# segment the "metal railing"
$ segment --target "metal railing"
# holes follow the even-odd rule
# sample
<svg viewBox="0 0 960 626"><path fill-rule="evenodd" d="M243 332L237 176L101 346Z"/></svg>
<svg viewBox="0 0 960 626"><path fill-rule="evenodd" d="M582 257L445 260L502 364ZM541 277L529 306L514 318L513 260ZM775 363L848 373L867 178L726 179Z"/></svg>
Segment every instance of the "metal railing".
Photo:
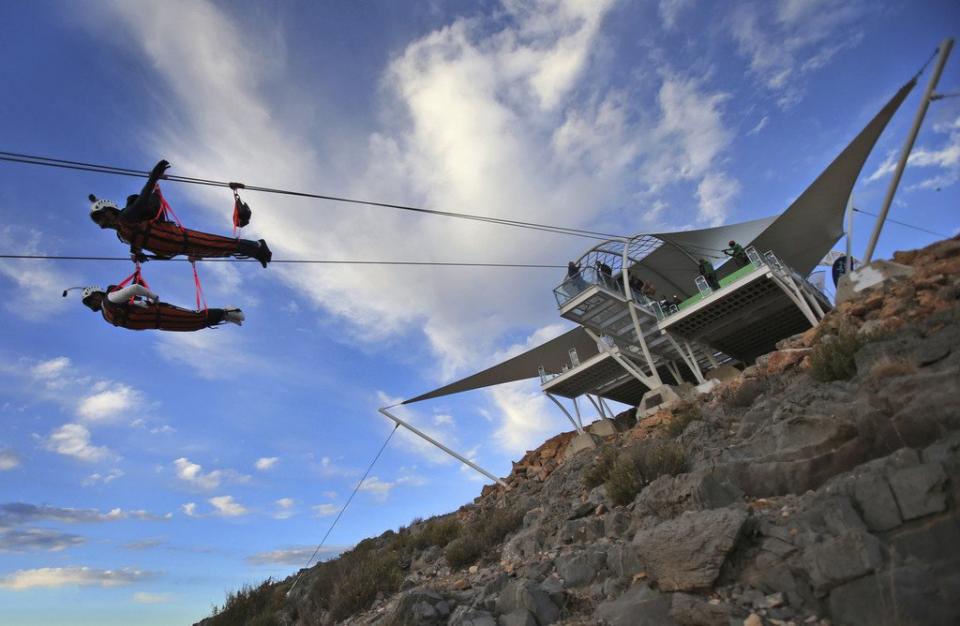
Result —
<svg viewBox="0 0 960 626"><path fill-rule="evenodd" d="M616 293L622 294L623 290L618 279L611 275L606 274L592 267L582 268L575 276L569 276L557 287L553 290L558 306L562 307L572 299L593 285L597 285Z"/></svg>

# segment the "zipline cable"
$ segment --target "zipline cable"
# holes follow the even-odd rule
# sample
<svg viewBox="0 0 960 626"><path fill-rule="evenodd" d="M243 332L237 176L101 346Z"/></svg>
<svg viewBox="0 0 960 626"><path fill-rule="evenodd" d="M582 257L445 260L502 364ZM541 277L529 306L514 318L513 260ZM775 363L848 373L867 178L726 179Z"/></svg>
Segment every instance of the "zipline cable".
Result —
<svg viewBox="0 0 960 626"><path fill-rule="evenodd" d="M535 268L566 269L566 265L523 263L446 262L442 261L397 261L385 260L379 261L363 260L305 259L276 259L269 262L273 264L319 264L342 265L383 265L416 266L475 267L502 268ZM113 256L81 256L59 255L19 254L0 254L0 259L42 260L91 261L118 261L131 262L131 257ZM260 263L254 259L210 258L208 259L199 259L198 262ZM174 258L172 259L162 259L162 261L191 262L186 258ZM146 258L156 260L158 257L148 256Z"/></svg>
<svg viewBox="0 0 960 626"><path fill-rule="evenodd" d="M313 554L302 569L298 573L296 579L287 592L288 597L296 587L303 573L317 555L345 511L350 504L377 461L380 457L391 439L399 427L396 423L381 447L369 465L358 483L344 505L340 510L321 540Z"/></svg>
<svg viewBox="0 0 960 626"><path fill-rule="evenodd" d="M162 176L162 180L215 187L236 188L267 193L371 206L496 224L601 240L618 238L622 236L603 232L486 216L437 210L420 207L305 192L183 176L170 174ZM148 178L149 172L120 167L3 151L0 151L0 161L14 162L18 163L115 175Z"/></svg>
<svg viewBox="0 0 960 626"><path fill-rule="evenodd" d="M911 224L899 221L887 217L886 221L892 223L902 226L947 239L948 239L952 236L930 230ZM852 211L874 217L878 217L877 215L854 207Z"/></svg>

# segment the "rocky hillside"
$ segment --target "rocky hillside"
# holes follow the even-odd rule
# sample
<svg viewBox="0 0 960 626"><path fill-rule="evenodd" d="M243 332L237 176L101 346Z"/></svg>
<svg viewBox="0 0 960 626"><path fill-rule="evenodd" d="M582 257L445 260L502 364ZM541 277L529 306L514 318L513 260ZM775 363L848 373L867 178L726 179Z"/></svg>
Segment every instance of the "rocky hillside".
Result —
<svg viewBox="0 0 960 626"><path fill-rule="evenodd" d="M841 305L817 328L782 342L778 349L705 395L687 391L685 399L637 422L631 412L620 416L596 449L566 455L570 433L555 437L514 465L507 490L495 485L461 510L365 541L339 559L310 568L296 590L286 597L292 578L238 591L207 624L354 624L475 626L612 625L945 625L960 624L960 237L894 258L916 269L914 276L889 283Z"/></svg>

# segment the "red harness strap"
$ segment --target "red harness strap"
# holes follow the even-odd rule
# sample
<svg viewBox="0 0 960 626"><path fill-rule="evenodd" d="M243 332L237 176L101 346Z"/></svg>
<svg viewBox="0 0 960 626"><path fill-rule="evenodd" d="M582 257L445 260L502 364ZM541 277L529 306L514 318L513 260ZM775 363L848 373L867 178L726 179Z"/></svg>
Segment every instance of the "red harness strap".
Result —
<svg viewBox="0 0 960 626"><path fill-rule="evenodd" d="M127 277L117 285L117 289L121 289L129 284L139 284L148 289L150 288L148 284L142 276L141 270L141 266L139 262L135 262L135 269L133 273Z"/></svg>
<svg viewBox="0 0 960 626"><path fill-rule="evenodd" d="M208 309L207 303L204 296L202 286L198 274L195 260L190 261L193 270L193 274L195 285L196 309L197 311L201 311L201 301L203 306L202 310L206 312Z"/></svg>
<svg viewBox="0 0 960 626"><path fill-rule="evenodd" d="M160 200L160 208L153 221L160 221L161 216L165 218L169 221L174 221L181 230L183 229L182 224L178 217L162 194L159 184L155 186L154 192Z"/></svg>

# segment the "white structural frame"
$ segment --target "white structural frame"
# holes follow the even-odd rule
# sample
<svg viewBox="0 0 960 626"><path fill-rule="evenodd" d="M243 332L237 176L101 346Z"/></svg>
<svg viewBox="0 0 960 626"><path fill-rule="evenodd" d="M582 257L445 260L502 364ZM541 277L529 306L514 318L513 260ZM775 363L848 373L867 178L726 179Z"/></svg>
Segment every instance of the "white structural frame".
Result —
<svg viewBox="0 0 960 626"><path fill-rule="evenodd" d="M880 234L909 157L931 101L936 98L934 92L954 43L953 37L946 37L939 46L939 55L930 80L921 101L912 126L901 153L899 161L893 174L881 209L879 213L864 256L864 265L870 263Z"/></svg>
<svg viewBox="0 0 960 626"><path fill-rule="evenodd" d="M460 461L486 477L494 481L505 488L509 489L509 487L503 480L461 455L446 446L408 423L400 418L390 413L388 409L393 408L392 406L378 408L378 411L398 425L402 426Z"/></svg>

